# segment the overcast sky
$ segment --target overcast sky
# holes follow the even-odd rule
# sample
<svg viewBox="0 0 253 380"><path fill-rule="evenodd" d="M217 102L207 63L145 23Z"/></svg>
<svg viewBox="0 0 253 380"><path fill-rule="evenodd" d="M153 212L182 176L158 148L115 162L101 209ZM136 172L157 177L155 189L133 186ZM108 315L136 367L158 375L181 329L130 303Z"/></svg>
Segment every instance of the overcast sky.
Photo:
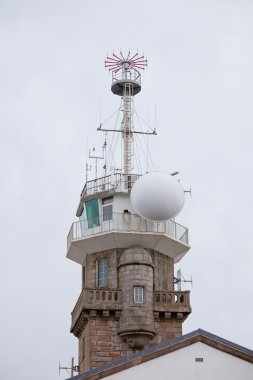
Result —
<svg viewBox="0 0 253 380"><path fill-rule="evenodd" d="M187 333L199 327L253 349L253 238L252 223L253 105L253 1L193 0L172 1L60 0L26 1L0 0L0 64L1 234L1 303L0 326L1 331L0 378L6 380L55 379L68 377L67 373L58 374L58 362L68 366L73 355L77 361L77 339L69 333L70 315L81 289L81 273L79 265L66 259L66 238L71 224L75 220L75 213L85 178L85 161L87 138L91 146L102 146L103 135L96 132L100 119L99 102L102 106L102 120L119 107L119 98L110 92L111 77L104 69L104 58L108 52L132 49L146 52L149 65L142 81L142 92L136 97L135 107L145 120L156 109L156 124L158 135L150 139L153 160L157 169L168 172L179 170L182 185L192 188L192 199L187 197L185 206L177 221L189 227L191 249L179 265L186 278L194 277L191 299L193 311L184 325L183 332Z"/></svg>

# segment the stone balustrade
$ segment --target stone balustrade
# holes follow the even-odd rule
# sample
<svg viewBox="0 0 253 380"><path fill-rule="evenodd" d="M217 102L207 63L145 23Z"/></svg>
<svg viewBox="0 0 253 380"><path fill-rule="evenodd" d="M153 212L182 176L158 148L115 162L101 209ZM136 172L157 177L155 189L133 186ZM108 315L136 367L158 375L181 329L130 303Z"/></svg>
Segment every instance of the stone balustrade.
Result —
<svg viewBox="0 0 253 380"><path fill-rule="evenodd" d="M121 311L122 307L121 300L121 291L118 289L92 288L94 289L83 289L72 312L72 328L73 328L83 310L104 310ZM178 291L174 292L158 291L153 291L153 305L154 311L177 312L190 312L191 308L190 303L190 291Z"/></svg>
<svg viewBox="0 0 253 380"><path fill-rule="evenodd" d="M74 308L72 312L72 327L75 324L80 314L83 309L88 310L121 310L121 291L117 289L92 288L94 289L83 289Z"/></svg>
<svg viewBox="0 0 253 380"><path fill-rule="evenodd" d="M190 291L181 291L171 292L159 291L155 291L154 294L154 310L157 311L173 311L177 312L182 311L186 311L190 310Z"/></svg>

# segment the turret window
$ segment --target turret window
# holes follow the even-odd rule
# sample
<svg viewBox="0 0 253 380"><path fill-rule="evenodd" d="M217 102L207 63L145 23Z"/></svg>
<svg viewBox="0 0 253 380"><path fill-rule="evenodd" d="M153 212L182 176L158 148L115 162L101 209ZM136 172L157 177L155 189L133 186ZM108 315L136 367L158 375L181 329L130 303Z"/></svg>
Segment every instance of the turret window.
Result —
<svg viewBox="0 0 253 380"><path fill-rule="evenodd" d="M137 303L143 303L143 287L134 287L134 302Z"/></svg>
<svg viewBox="0 0 253 380"><path fill-rule="evenodd" d="M102 259L97 261L97 286L107 286L108 284L108 260L106 259Z"/></svg>
<svg viewBox="0 0 253 380"><path fill-rule="evenodd" d="M103 215L103 219L104 223L106 221L112 220L113 208L113 197L108 197L103 199L102 200Z"/></svg>

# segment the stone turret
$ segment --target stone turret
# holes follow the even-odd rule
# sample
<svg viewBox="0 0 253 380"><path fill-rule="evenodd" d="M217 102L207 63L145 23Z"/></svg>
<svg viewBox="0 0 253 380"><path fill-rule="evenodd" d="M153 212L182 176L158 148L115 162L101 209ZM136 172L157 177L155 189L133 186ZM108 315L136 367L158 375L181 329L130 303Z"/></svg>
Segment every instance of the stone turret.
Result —
<svg viewBox="0 0 253 380"><path fill-rule="evenodd" d="M146 345L148 340L152 338L155 334L153 311L153 268L154 268L151 256L149 252L142 248L132 248L124 251L120 257L119 266L119 284L122 294L122 311L119 323L118 333L127 343L130 348L135 349L143 349Z"/></svg>

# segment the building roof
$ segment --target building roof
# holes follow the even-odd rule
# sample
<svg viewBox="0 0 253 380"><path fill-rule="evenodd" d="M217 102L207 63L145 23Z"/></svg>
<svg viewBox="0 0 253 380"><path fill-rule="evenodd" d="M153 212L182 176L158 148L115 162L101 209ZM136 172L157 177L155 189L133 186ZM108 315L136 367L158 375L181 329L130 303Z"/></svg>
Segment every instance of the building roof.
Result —
<svg viewBox="0 0 253 380"><path fill-rule="evenodd" d="M201 329L199 329L189 333L166 341L147 349L128 356L116 361L111 362L73 377L70 379L75 380L96 380L104 378L107 376L114 374L126 369L156 358L169 353L188 346L197 342L201 342L216 349L237 357L248 362L253 363L253 350L248 349L218 336Z"/></svg>

